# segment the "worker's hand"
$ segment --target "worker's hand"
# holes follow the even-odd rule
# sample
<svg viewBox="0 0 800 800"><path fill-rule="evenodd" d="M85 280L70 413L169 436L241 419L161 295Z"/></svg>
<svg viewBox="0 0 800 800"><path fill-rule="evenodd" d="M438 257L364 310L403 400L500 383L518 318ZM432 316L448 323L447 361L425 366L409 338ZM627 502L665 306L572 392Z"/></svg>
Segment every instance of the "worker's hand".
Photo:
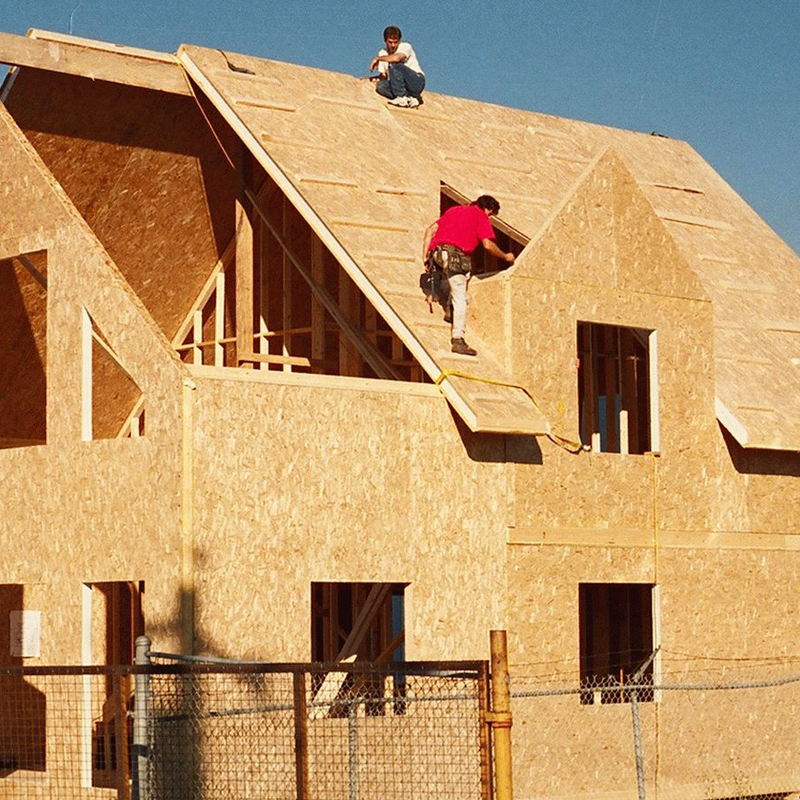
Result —
<svg viewBox="0 0 800 800"><path fill-rule="evenodd" d="M514 254L509 252L505 254L504 259L504 260L510 264L512 264L515 262L515 258Z"/></svg>
<svg viewBox="0 0 800 800"><path fill-rule="evenodd" d="M378 62L378 58L376 57L370 62L369 71L373 71L376 69Z"/></svg>

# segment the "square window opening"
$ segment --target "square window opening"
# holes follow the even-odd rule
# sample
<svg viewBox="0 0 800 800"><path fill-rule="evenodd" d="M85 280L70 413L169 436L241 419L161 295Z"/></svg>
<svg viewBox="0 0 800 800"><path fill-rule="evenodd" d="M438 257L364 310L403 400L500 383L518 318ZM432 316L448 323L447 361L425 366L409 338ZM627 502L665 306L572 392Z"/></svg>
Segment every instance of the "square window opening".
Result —
<svg viewBox="0 0 800 800"><path fill-rule="evenodd" d="M621 584L581 583L579 588L580 681L582 689L581 704L630 702L630 690L625 688L645 663L651 660L637 681L637 685L653 685L654 662L651 658L655 647L654 608L655 586L651 584ZM638 691L638 700L648 702L654 699L653 689Z"/></svg>
<svg viewBox="0 0 800 800"><path fill-rule="evenodd" d="M405 661L405 629L404 620L406 584L387 583L315 582L311 584L311 657L316 662L340 662L354 660L376 664ZM355 698L365 698L365 710L368 715L383 716L390 707L395 715L405 713L405 674L398 672L387 676L364 674L338 674L339 684L332 689L330 684L335 673L315 675L311 686L316 697L322 694L331 702L330 716L347 716L349 704Z"/></svg>
<svg viewBox="0 0 800 800"><path fill-rule="evenodd" d="M578 321L577 334L579 429L581 442L596 451L629 454L643 454L657 449L657 421L655 411L655 332L643 329Z"/></svg>

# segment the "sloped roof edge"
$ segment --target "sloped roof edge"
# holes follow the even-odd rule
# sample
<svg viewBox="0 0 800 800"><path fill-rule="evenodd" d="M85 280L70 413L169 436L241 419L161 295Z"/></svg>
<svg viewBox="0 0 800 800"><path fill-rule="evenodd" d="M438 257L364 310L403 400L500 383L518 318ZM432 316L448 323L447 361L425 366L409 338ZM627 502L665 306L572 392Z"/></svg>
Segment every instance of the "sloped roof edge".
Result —
<svg viewBox="0 0 800 800"><path fill-rule="evenodd" d="M742 447L748 447L748 433L745 427L725 405L718 397L715 400L715 411L718 420Z"/></svg>
<svg viewBox="0 0 800 800"><path fill-rule="evenodd" d="M448 377L441 378L445 371L432 357L322 220L314 209L252 133L182 46L178 52L178 60L271 178L278 186L318 237L327 247L359 289L373 305L431 378L438 382L445 397L472 431L496 431L479 424L478 417ZM547 430L504 431L500 432L547 433Z"/></svg>
<svg viewBox="0 0 800 800"><path fill-rule="evenodd" d="M21 67L27 67L145 88L176 94L189 95L190 93L179 65L172 54L136 49L39 30L31 29L26 37L0 32L0 63Z"/></svg>

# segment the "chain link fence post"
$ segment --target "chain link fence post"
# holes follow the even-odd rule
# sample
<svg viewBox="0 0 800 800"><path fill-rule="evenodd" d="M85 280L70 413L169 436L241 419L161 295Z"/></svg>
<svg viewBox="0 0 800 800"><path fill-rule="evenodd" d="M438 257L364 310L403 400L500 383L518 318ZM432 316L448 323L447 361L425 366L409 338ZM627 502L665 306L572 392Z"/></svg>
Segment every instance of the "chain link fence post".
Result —
<svg viewBox="0 0 800 800"><path fill-rule="evenodd" d="M149 780L149 721L150 699L149 675L145 672L135 674L133 735L132 750L132 800L150 800L148 780ZM135 662L137 666L145 666L150 664L149 654L151 641L147 636L138 636L135 643Z"/></svg>
<svg viewBox="0 0 800 800"><path fill-rule="evenodd" d="M298 670L293 673L293 696L294 718L295 750L296 800L305 800L307 795L309 778L308 761L308 720L306 690L306 673Z"/></svg>

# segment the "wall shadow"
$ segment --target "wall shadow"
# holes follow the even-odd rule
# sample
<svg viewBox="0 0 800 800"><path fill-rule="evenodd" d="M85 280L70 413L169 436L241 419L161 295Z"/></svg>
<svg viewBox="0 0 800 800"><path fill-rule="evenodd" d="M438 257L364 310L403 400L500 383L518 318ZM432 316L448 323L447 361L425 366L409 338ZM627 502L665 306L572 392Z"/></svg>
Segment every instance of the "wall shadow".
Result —
<svg viewBox="0 0 800 800"><path fill-rule="evenodd" d="M760 449L747 449L742 447L720 423L719 427L733 466L740 474L753 474L781 476L800 477L800 453L794 452Z"/></svg>

